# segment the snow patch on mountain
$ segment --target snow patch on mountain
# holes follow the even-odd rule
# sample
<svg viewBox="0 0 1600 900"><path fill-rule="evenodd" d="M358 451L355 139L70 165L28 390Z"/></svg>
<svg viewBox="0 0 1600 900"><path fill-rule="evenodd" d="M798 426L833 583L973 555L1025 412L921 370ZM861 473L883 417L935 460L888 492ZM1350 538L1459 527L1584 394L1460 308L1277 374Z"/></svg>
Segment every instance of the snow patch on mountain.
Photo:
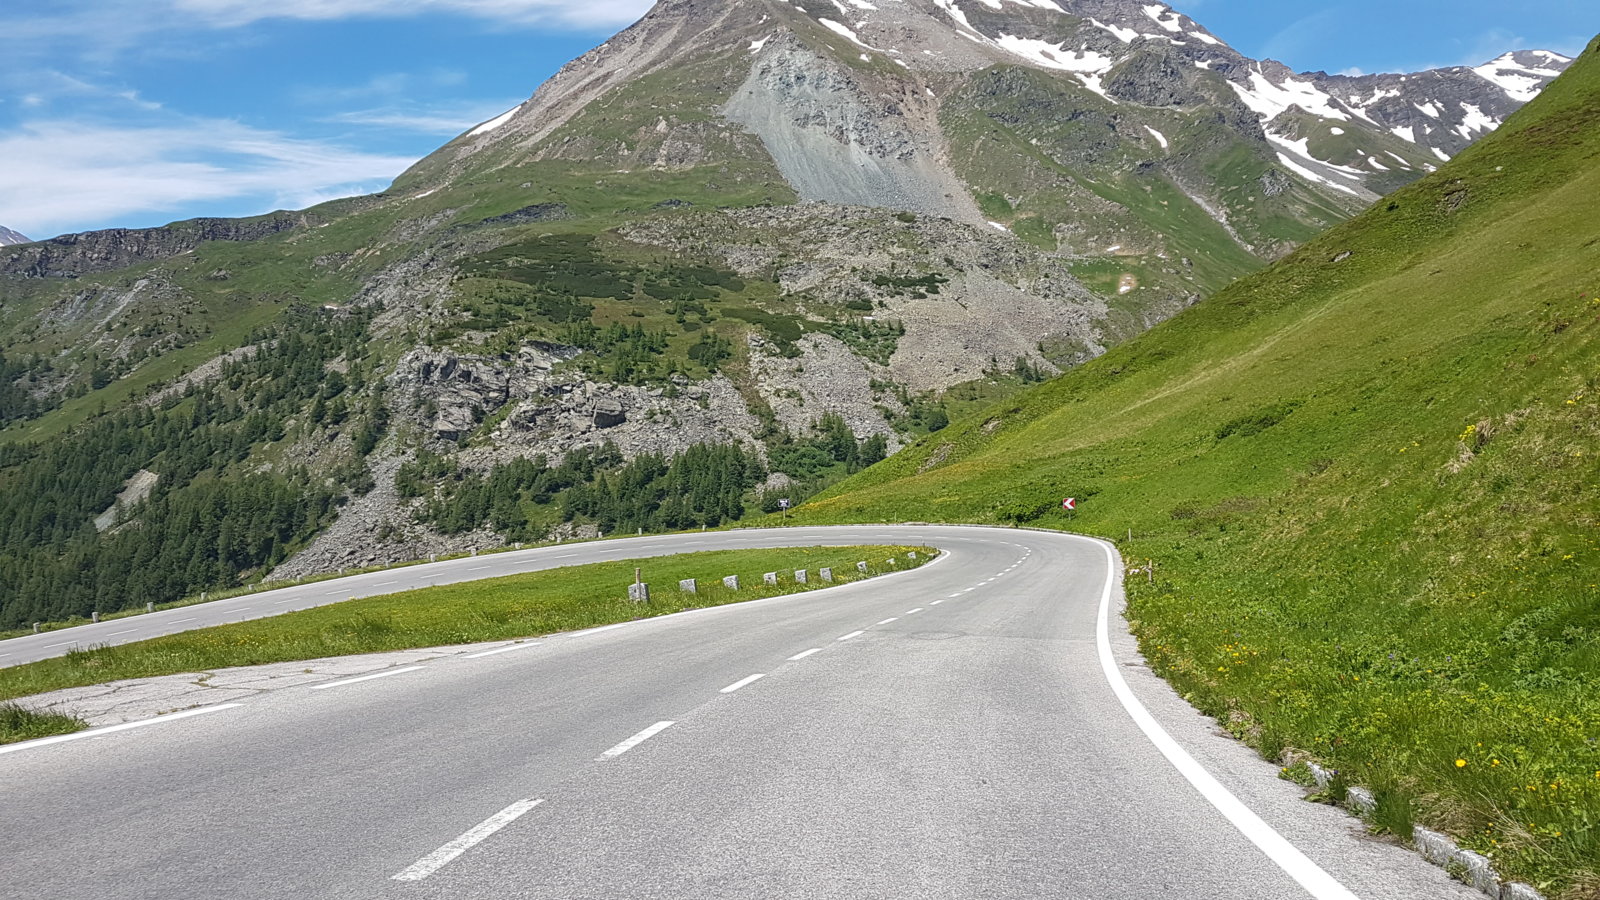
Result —
<svg viewBox="0 0 1600 900"><path fill-rule="evenodd" d="M31 239L15 231L0 225L0 247L24 244L33 242Z"/></svg>
<svg viewBox="0 0 1600 900"><path fill-rule="evenodd" d="M1167 31L1175 33L1182 33L1182 16L1164 5L1157 4L1141 6L1146 15Z"/></svg>
<svg viewBox="0 0 1600 900"><path fill-rule="evenodd" d="M969 20L964 11L960 9L954 0L934 0L935 5L946 12L957 23L970 31L974 30L971 25Z"/></svg>
<svg viewBox="0 0 1600 900"><path fill-rule="evenodd" d="M1352 180L1357 182L1364 173L1359 170L1326 162L1315 158L1311 153L1308 146L1309 140L1305 138L1294 140L1268 131L1265 136L1278 148L1277 155L1281 163L1303 177L1351 195L1362 196L1362 190L1322 170L1329 170L1354 176Z"/></svg>
<svg viewBox="0 0 1600 900"><path fill-rule="evenodd" d="M1135 29L1104 23L1093 17L1089 17L1089 23L1113 35L1125 44L1131 44L1135 38L1140 37L1141 33Z"/></svg>
<svg viewBox="0 0 1600 900"><path fill-rule="evenodd" d="M1352 117L1336 104L1337 100L1308 81L1304 81L1291 77L1285 78L1281 85L1273 82L1261 71L1259 65L1249 75L1249 87L1233 82L1229 83L1248 107L1262 116L1264 120L1270 121L1295 106L1312 114L1325 118L1347 121Z"/></svg>
<svg viewBox="0 0 1600 900"><path fill-rule="evenodd" d="M1462 103L1460 105L1465 115L1463 122L1456 130L1464 139L1471 140L1481 136L1480 132L1486 133L1499 127L1500 121L1489 116L1477 105Z"/></svg>
<svg viewBox="0 0 1600 900"><path fill-rule="evenodd" d="M1110 71L1116 62L1110 58L1097 52L1085 49L1078 52L1065 50L1065 44L1054 44L1041 40L1023 38L1007 34L1002 34L993 41L998 46L1038 66L1081 74L1102 75Z"/></svg>
<svg viewBox="0 0 1600 900"><path fill-rule="evenodd" d="M832 31L863 47L868 47L875 50L860 39L854 30L832 19L823 18L818 20L820 24Z"/></svg>
<svg viewBox="0 0 1600 900"><path fill-rule="evenodd" d="M1522 104L1532 100L1547 83L1560 75L1564 67L1572 61L1566 57L1547 51L1509 52L1494 60L1474 68L1473 72L1504 90L1511 98ZM1536 59L1543 60L1547 65L1536 65L1531 62Z"/></svg>
<svg viewBox="0 0 1600 900"><path fill-rule="evenodd" d="M493 132L510 122L521 109L523 105L519 104L518 106L478 126L469 132L469 137L479 136Z"/></svg>

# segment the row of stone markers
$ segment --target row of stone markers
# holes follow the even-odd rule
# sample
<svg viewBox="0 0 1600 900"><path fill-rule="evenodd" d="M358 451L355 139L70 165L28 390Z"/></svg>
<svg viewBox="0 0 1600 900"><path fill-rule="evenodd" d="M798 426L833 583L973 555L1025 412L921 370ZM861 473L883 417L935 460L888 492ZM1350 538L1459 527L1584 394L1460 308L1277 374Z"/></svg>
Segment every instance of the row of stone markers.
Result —
<svg viewBox="0 0 1600 900"><path fill-rule="evenodd" d="M650 598L649 584L637 581L629 586L629 600L635 602L648 602ZM685 593L698 593L698 580L692 578L679 581L679 591ZM738 575L729 575L721 581L726 589L737 591L741 589L741 581ZM823 567L818 572L818 580L822 583L834 583L836 579L832 567ZM763 585L776 587L779 583L779 572L768 572L763 575ZM794 584L809 584L809 570L794 570ZM856 566L859 573L863 575L870 574L869 562L859 561ZM886 561L889 568L894 569L898 567L897 559L891 558ZM914 563L917 558L916 552L912 551L907 554L909 559Z"/></svg>

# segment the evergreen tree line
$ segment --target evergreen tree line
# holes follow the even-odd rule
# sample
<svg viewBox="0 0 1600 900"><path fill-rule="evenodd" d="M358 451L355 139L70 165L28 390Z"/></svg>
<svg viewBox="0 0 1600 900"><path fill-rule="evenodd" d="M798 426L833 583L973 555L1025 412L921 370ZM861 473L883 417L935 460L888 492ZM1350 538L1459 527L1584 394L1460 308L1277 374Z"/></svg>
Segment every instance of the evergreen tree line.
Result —
<svg viewBox="0 0 1600 900"><path fill-rule="evenodd" d="M666 331L649 330L639 323L631 327L617 322L602 329L586 319L569 325L560 332L560 341L592 352L594 359L586 361L591 371L616 384L644 384L667 377L671 366L663 364L663 356L668 348L671 335Z"/></svg>
<svg viewBox="0 0 1600 900"><path fill-rule="evenodd" d="M568 522L580 519L594 522L605 533L640 530L656 532L718 526L729 521L738 521L745 513L745 494L766 479L767 471L758 454L734 445L697 445L671 461L653 453L637 457L614 474L602 473L590 484L574 486L567 498L563 515Z"/></svg>
<svg viewBox="0 0 1600 900"><path fill-rule="evenodd" d="M315 478L303 470L248 472L245 465L259 445L284 439L289 420L315 403L345 405L354 385L366 385L372 375L365 348L368 318L307 313L250 337L256 352L223 367L221 378L154 405L137 402L45 442L0 449L0 628L170 601L193 592L237 585L241 576L274 566L328 521L338 500L365 469L362 461ZM93 520L112 506L130 477L143 468L160 476L149 498L120 513L117 526L101 533ZM370 405L361 408L356 439L376 421ZM329 371L329 362L344 358L349 375Z"/></svg>
<svg viewBox="0 0 1600 900"><path fill-rule="evenodd" d="M488 527L513 541L543 540L550 526L560 521L594 524L603 532L668 531L717 526L740 520L753 506L776 512L778 497L804 498L833 480L882 460L887 452L886 438L877 434L859 442L841 417L831 413L812 426L812 435L799 440L784 432L768 447L769 466L758 452L735 445L696 445L674 459L650 453L626 462L613 445L575 451L554 467L544 455L496 465L487 475L461 469L455 462L426 449L399 470L396 483L403 497L425 497L416 518L449 535ZM768 494L756 491L771 472L783 472L798 482L793 488Z"/></svg>
<svg viewBox="0 0 1600 900"><path fill-rule="evenodd" d="M596 449L583 448L568 454L560 465L551 467L547 457L522 458L496 466L486 475L462 470L434 454L425 453L401 469L396 481L403 496L428 496L417 517L448 535L489 527L511 540L542 540L548 525L558 521L585 521L607 531L644 529L654 531L718 525L741 518L746 510L745 497L768 473L758 454L733 445L697 445L674 459L648 453L626 463L613 444Z"/></svg>
<svg viewBox="0 0 1600 900"><path fill-rule="evenodd" d="M883 435L874 435L858 442L852 431L842 417L835 413L827 413L812 426L812 436L800 440L783 431L769 446L769 457L773 471L784 473L802 482L824 478L842 466L845 474L852 474L885 459L887 452L887 438Z"/></svg>
<svg viewBox="0 0 1600 900"><path fill-rule="evenodd" d="M26 387L18 383L23 378L40 370L43 363L39 360L9 360L0 351L0 429L16 422L34 418L51 408L52 404L35 399Z"/></svg>

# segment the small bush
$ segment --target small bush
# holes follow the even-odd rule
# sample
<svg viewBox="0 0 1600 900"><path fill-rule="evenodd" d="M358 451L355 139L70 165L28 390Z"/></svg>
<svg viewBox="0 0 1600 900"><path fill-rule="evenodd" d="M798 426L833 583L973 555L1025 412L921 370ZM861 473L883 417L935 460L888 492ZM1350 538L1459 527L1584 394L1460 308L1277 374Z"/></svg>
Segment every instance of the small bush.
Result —
<svg viewBox="0 0 1600 900"><path fill-rule="evenodd" d="M1215 434L1217 440L1223 440L1230 436L1249 437L1260 433L1280 423L1303 404L1298 400L1284 401L1261 408L1232 420L1218 428Z"/></svg>

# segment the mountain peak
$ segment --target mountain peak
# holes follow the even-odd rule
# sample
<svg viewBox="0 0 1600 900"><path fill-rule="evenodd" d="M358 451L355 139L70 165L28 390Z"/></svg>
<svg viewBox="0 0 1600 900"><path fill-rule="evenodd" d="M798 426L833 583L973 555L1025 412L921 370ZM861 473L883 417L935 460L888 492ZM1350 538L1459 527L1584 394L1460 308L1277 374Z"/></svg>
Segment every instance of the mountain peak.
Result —
<svg viewBox="0 0 1600 900"><path fill-rule="evenodd" d="M0 247L11 246L23 244L32 243L31 239L15 231L0 225Z"/></svg>
<svg viewBox="0 0 1600 900"><path fill-rule="evenodd" d="M1543 87L1560 75L1574 60L1548 50L1520 50L1508 52L1471 70L1475 73L1505 91L1512 98L1523 103L1531 101Z"/></svg>
<svg viewBox="0 0 1600 900"><path fill-rule="evenodd" d="M563 68L520 106L471 129L402 177L395 191L423 197L460 179L508 180L553 201L573 171L689 178L714 187L718 203L807 201L905 211L1009 230L1048 252L1146 260L1144 282L1187 283L1188 269L1171 265L1227 245L1240 253L1234 272L1278 256L1305 238L1437 167L1503 122L1571 62L1547 51L1514 51L1482 65L1411 74L1347 75L1297 72L1282 62L1249 58L1168 3L1140 0L662 0L635 24ZM1214 233L1188 246L1170 239L1181 219Z"/></svg>

